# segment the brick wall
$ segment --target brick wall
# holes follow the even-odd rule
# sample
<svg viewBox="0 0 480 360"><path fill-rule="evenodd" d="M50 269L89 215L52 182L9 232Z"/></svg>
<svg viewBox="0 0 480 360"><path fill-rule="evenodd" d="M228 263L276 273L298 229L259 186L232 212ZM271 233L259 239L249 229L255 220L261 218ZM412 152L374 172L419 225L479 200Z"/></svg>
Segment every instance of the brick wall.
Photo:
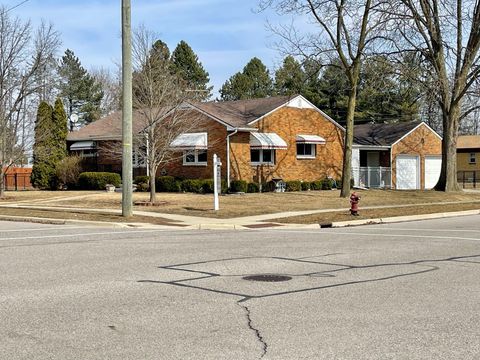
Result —
<svg viewBox="0 0 480 360"><path fill-rule="evenodd" d="M442 140L432 131L426 125L422 124L407 136L392 147L392 184L395 189L396 187L396 157L399 155L415 155L420 157L420 189L425 189L425 156L434 155L441 155L442 151Z"/></svg>
<svg viewBox="0 0 480 360"><path fill-rule="evenodd" d="M298 180L311 181L321 179L330 176L337 179L341 177L343 152L342 146L343 142L343 132L315 110L284 107L254 124L262 132L275 132L288 144L287 150L275 150L275 165L251 166L250 161L250 135L246 133L240 133L233 136L231 140L231 178L249 181L266 181L272 178L281 178L285 180ZM326 145L316 145L316 157L312 159L296 159L296 138L297 134L309 134L322 136L326 141Z"/></svg>
<svg viewBox="0 0 480 360"><path fill-rule="evenodd" d="M193 132L207 132L208 134L207 165L183 165L183 161L182 152L179 152L177 157L170 163L158 169L157 176L164 175L168 175L192 179L201 178L208 179L213 177L213 154L217 154L220 158L222 162L222 177L226 179L226 140L227 132L225 126L204 115L200 115L198 127Z"/></svg>

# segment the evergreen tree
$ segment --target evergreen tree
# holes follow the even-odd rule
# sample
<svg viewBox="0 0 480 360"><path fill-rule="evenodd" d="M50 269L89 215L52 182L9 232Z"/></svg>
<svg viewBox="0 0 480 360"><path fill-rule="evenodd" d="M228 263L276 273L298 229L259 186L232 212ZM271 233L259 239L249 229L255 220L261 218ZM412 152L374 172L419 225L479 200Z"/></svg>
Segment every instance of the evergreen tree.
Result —
<svg viewBox="0 0 480 360"><path fill-rule="evenodd" d="M76 126L80 126L91 123L99 118L101 113L100 107L103 94L101 87L89 73L82 66L79 60L71 50L67 49L61 61L59 68L59 74L61 78L60 89L60 94L64 100L67 110L67 115L70 120L70 131L73 131ZM78 114L79 119L77 125L72 121L71 114Z"/></svg>
<svg viewBox="0 0 480 360"><path fill-rule="evenodd" d="M197 56L186 42L182 40L177 46L173 52L171 58L172 66L174 70L186 83L187 88L196 92L195 98L201 100L205 100L211 97L212 86L208 87L209 79L209 74L203 67Z"/></svg>
<svg viewBox="0 0 480 360"><path fill-rule="evenodd" d="M35 142L33 148L33 164L31 180L33 186L42 189L46 189L50 188L51 180L55 172L55 168L51 160L51 144L53 124L52 123L52 118L53 108L47 103L42 101L39 105L35 124Z"/></svg>
<svg viewBox="0 0 480 360"><path fill-rule="evenodd" d="M67 117L62 100L59 98L57 98L54 105L52 116L52 155L56 163L60 162L67 154L67 149L66 144L68 132Z"/></svg>
<svg viewBox="0 0 480 360"><path fill-rule="evenodd" d="M306 87L306 76L301 64L292 56L287 56L284 60L282 66L275 73L275 93L279 95L291 95L300 94L304 95Z"/></svg>
<svg viewBox="0 0 480 360"><path fill-rule="evenodd" d="M273 94L273 85L268 70L261 60L255 57L254 56L244 68L242 72L238 72L225 82L220 90L221 99L225 101L230 100L238 100L245 99L262 98L270 96Z"/></svg>
<svg viewBox="0 0 480 360"><path fill-rule="evenodd" d="M66 141L68 132L67 127L67 119L63 104L58 97L53 108L47 102L41 102L38 108L37 117L35 124L35 141L33 149L33 154L34 162L32 170L32 184L36 187L42 189L55 189L57 185L56 172L57 164L61 162L67 155Z"/></svg>

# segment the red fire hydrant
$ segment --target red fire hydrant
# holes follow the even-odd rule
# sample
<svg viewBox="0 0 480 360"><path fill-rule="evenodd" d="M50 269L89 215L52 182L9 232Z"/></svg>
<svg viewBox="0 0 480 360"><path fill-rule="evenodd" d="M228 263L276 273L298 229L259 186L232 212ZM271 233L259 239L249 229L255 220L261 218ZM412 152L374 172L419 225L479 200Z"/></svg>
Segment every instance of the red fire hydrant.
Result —
<svg viewBox="0 0 480 360"><path fill-rule="evenodd" d="M351 215L355 216L359 216L358 211L358 204L360 197L355 193L357 192L353 192L350 197L350 201L351 207L350 209Z"/></svg>

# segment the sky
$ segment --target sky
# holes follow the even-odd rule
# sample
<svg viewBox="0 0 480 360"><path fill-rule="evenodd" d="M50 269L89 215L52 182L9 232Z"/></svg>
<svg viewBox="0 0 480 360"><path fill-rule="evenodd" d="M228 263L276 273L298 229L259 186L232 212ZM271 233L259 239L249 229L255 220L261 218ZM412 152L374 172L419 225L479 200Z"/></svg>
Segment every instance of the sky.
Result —
<svg viewBox="0 0 480 360"><path fill-rule="evenodd" d="M255 56L261 59L272 72L282 62L282 56L273 45L277 39L267 28L267 20L274 24L290 22L290 18L280 17L272 10L258 12L258 0L131 0L132 8L132 27L143 24L146 28L158 34L160 39L167 43L172 52L179 41L184 40L191 46L210 75L210 82L214 87L214 96L218 96L218 90L225 81L236 72L241 71L248 61ZM10 8L20 5L9 12L23 19L30 19L34 25L38 25L42 19L52 23L57 31L61 32L62 44L59 56L68 48L72 50L86 69L103 67L114 69L116 63L121 63L121 0L0 0L0 4Z"/></svg>

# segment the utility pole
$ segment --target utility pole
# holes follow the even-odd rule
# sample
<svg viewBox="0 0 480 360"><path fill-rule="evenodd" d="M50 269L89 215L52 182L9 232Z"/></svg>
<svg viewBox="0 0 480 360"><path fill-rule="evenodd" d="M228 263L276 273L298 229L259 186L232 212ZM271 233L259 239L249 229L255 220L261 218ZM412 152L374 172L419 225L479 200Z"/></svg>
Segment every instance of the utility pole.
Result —
<svg viewBox="0 0 480 360"><path fill-rule="evenodd" d="M132 204L132 187L133 183L132 164L132 51L131 28L131 4L130 0L122 0L122 88L123 92L122 99L122 165L122 216L129 217L133 215Z"/></svg>

